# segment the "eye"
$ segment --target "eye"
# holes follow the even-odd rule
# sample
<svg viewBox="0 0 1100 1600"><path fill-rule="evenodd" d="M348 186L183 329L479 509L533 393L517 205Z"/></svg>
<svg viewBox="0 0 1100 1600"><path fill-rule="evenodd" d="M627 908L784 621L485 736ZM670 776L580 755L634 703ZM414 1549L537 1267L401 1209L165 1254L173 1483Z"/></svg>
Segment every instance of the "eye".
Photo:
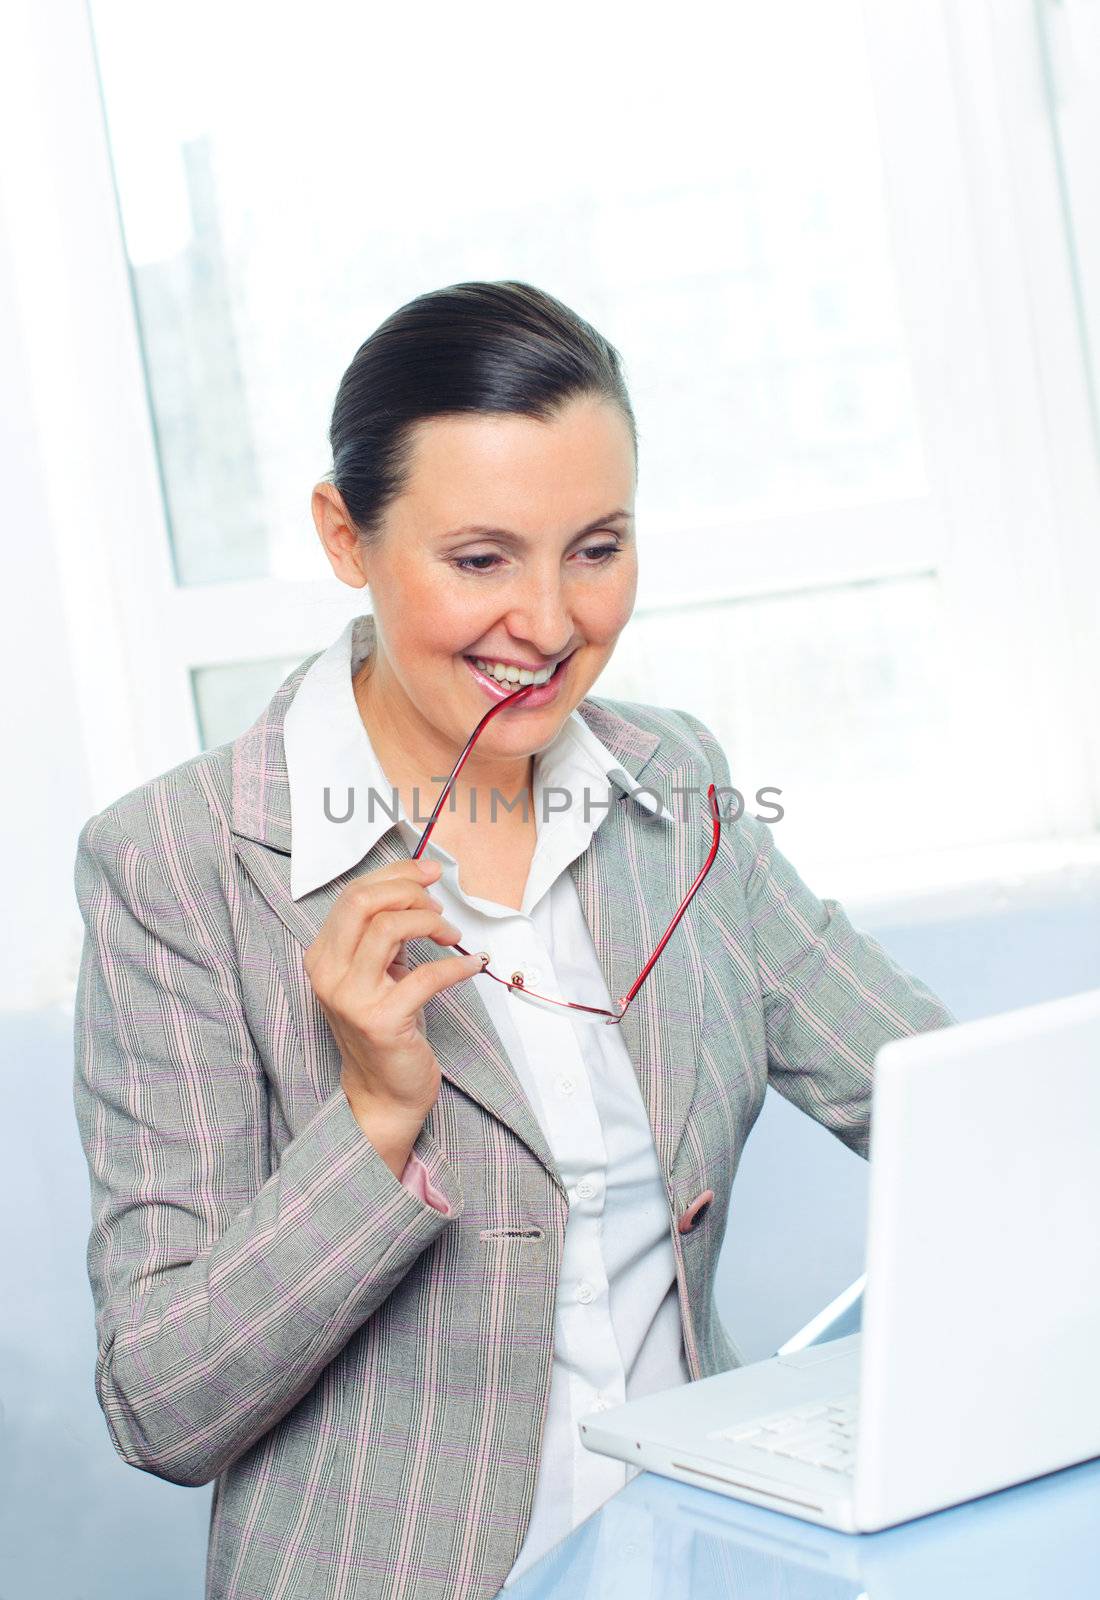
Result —
<svg viewBox="0 0 1100 1600"><path fill-rule="evenodd" d="M500 559L491 553L479 555L455 558L455 564L460 570L474 572L483 572L492 568L475 564L487 562L491 563Z"/></svg>
<svg viewBox="0 0 1100 1600"><path fill-rule="evenodd" d="M485 573L493 570L500 560L497 555L490 553L473 555L454 558L454 564L459 570L474 573ZM582 565L601 566L608 563L621 552L621 546L618 542L599 546L586 547L578 553L582 559Z"/></svg>

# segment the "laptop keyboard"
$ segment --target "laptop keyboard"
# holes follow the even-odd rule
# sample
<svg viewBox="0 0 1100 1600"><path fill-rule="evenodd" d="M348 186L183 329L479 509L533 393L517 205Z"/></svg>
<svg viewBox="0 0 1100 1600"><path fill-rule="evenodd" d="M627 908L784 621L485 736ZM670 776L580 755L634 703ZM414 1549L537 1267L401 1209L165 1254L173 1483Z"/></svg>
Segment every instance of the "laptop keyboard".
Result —
<svg viewBox="0 0 1100 1600"><path fill-rule="evenodd" d="M858 1394L854 1393L827 1400L802 1404L779 1413L741 1422L731 1428L712 1432L708 1437L736 1443L782 1458L790 1458L843 1474L853 1473L858 1422Z"/></svg>

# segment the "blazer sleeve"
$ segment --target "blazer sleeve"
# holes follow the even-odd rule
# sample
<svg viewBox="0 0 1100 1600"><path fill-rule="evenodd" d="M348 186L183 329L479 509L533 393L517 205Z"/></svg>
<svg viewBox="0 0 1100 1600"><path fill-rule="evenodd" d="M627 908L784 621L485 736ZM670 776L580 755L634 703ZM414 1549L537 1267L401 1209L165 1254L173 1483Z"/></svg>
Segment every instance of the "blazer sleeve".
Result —
<svg viewBox="0 0 1100 1600"><path fill-rule="evenodd" d="M858 1155L868 1156L874 1059L880 1045L890 1040L951 1025L957 1020L928 986L897 964L874 938L856 928L836 899L818 899L775 845L771 825L745 814L721 833L732 840L751 936L762 1001L769 1084L797 1107L825 1126ZM729 767L719 741L702 722L685 712L681 714L702 743L717 788L730 786Z"/></svg>
<svg viewBox="0 0 1100 1600"><path fill-rule="evenodd" d="M113 1442L126 1462L177 1484L197 1486L213 1479L284 1417L313 1386L322 1371L462 1209L457 1179L436 1143L421 1129L408 1186L398 1181L356 1121L342 1088L335 1091L287 1147L273 1171L269 1153L267 1080L241 1004L231 938L206 931L220 926L207 902L199 914L170 884L156 848L142 848L111 807L86 822L78 841L74 881L85 928L74 1015L74 1105L90 1176L92 1225L87 1254L97 1333L95 1387Z"/></svg>
<svg viewBox="0 0 1100 1600"><path fill-rule="evenodd" d="M423 1161L411 1151L400 1177L402 1185L432 1207L449 1215L452 1209L443 1194L432 1184L429 1172Z"/></svg>

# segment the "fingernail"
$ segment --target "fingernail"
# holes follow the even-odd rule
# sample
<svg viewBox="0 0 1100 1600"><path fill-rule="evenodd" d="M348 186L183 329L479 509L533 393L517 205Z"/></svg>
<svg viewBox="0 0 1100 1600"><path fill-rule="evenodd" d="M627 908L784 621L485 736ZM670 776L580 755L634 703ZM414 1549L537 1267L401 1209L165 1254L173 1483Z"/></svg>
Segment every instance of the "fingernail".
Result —
<svg viewBox="0 0 1100 1600"><path fill-rule="evenodd" d="M428 900L431 906L440 911L444 910L442 902L433 896L428 895Z"/></svg>

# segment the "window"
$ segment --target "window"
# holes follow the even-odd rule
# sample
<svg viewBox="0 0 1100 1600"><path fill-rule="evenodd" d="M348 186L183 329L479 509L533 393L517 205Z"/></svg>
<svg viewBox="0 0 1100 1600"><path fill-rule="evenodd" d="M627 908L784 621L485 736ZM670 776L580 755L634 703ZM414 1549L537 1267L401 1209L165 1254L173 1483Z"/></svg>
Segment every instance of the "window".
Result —
<svg viewBox="0 0 1100 1600"><path fill-rule="evenodd" d="M128 515L112 527L123 658L149 664L134 698L129 783L246 726L295 661L325 646L364 599L331 578L311 524L308 492L330 464L324 432L338 380L362 339L395 307L426 289L467 278L528 277L589 316L622 351L640 428L639 524L643 571L637 611L595 693L689 708L716 729L748 805L761 786L782 791L777 839L811 881L891 886L905 857L945 851L960 875L979 849L1092 837L1098 825L1098 780L1079 731L1090 708L1077 612L1088 489L1069 506L1057 470L1058 435L1080 420L1084 360L1035 15L1023 0L997 10L902 0L888 8L795 0L768 7L688 5L675 18L558 7L553 24L484 3L475 51L466 14L442 6L381 12L323 0L291 29L253 6L142 7L133 0L91 0L94 46L42 57L91 103L88 76L102 91L99 189L71 223L69 249L125 242L105 324L131 339L134 361L117 360L128 428L105 444L98 483L124 484ZM1055 222L1041 273L1012 232L1027 221L1010 177L1023 140ZM1065 356L1058 373L1044 368L1048 319L1062 318ZM83 157L58 152L57 183L75 184ZM1028 84L1023 105L1003 87L1015 72ZM117 217L103 206L105 171L117 190Z"/></svg>

